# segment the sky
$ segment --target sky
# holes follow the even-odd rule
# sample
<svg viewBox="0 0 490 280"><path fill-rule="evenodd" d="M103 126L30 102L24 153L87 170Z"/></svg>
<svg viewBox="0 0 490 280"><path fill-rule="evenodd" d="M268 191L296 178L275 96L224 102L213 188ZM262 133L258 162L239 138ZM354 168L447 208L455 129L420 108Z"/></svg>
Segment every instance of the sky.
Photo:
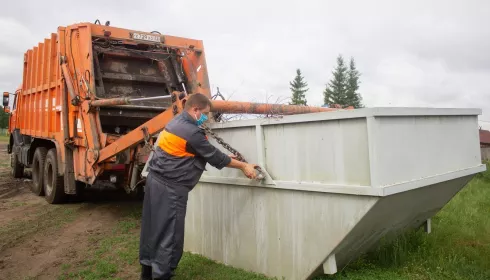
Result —
<svg viewBox="0 0 490 280"><path fill-rule="evenodd" d="M325 85L331 79L337 56L341 54L348 59L353 57L361 74L359 91L367 107L391 107L481 108L480 126L490 130L490 1L481 0L451 1L339 1L317 0L286 1L266 0L230 1L220 0L102 1L98 0L72 1L40 1L6 1L0 10L0 90L13 92L21 82L23 53L54 32L59 27L81 22L110 21L112 26L144 31L156 30L164 34L203 40L205 49L210 80L214 93L218 86L225 97L239 101L270 102L286 101L290 95L289 82L294 79L297 67L301 69L309 86L307 97L308 105L322 105Z"/></svg>

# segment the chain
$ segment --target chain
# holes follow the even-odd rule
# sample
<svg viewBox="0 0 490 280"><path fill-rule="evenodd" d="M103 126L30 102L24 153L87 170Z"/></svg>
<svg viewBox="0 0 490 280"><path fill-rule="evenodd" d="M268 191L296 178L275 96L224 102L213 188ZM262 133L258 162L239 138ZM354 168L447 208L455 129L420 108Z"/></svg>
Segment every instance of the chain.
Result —
<svg viewBox="0 0 490 280"><path fill-rule="evenodd" d="M205 130L206 134L207 134L216 140L218 144L222 145L224 148L236 156L236 159L243 162L247 162L243 156L237 150L232 147L227 143L213 131L207 126L203 124L203 125L200 126Z"/></svg>
<svg viewBox="0 0 490 280"><path fill-rule="evenodd" d="M143 149L145 149L150 152L155 152L155 150L152 142L151 141L151 136L149 135L148 128L145 126L141 128L143 134L144 142L145 143L143 147Z"/></svg>
<svg viewBox="0 0 490 280"><path fill-rule="evenodd" d="M242 154L232 147L227 143L206 125L202 124L201 127L206 133L207 134L213 138L228 151L235 155L237 160L243 162L248 163L245 159ZM257 176L257 179L261 180L265 178L265 174L261 168L262 167L256 166L255 169L259 172L259 176Z"/></svg>

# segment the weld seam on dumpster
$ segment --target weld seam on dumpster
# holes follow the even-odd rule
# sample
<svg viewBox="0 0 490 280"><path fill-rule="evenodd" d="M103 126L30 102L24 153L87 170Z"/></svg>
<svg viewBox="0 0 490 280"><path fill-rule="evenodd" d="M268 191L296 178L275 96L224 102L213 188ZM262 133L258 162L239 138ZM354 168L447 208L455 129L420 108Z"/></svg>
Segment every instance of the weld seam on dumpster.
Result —
<svg viewBox="0 0 490 280"><path fill-rule="evenodd" d="M378 176L379 172L377 163L376 162L376 156L375 156L377 152L375 143L377 135L377 124L374 116L366 117L367 138L368 150L369 169L370 177L370 185L374 187L379 186L379 181Z"/></svg>

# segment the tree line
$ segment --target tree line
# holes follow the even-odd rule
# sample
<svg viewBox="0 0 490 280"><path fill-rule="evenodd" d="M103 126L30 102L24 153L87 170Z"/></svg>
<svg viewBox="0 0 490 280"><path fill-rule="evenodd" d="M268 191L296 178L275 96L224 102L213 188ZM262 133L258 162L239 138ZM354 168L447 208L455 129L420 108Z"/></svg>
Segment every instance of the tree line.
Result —
<svg viewBox="0 0 490 280"><path fill-rule="evenodd" d="M337 57L337 64L332 72L333 76L326 85L323 94L324 100L323 105L326 106L331 107L335 105L340 105L342 108L352 106L355 108L363 108L362 95L358 92L360 83L359 79L361 75L359 71L357 70L354 58L351 58L347 66L342 54ZM297 69L295 79L289 83L292 95L290 105L302 105L307 106L306 92L309 91L308 84L302 74L300 69Z"/></svg>
<svg viewBox="0 0 490 280"><path fill-rule="evenodd" d="M9 120L9 114L5 112L4 111L3 106L0 105L0 128L8 128Z"/></svg>

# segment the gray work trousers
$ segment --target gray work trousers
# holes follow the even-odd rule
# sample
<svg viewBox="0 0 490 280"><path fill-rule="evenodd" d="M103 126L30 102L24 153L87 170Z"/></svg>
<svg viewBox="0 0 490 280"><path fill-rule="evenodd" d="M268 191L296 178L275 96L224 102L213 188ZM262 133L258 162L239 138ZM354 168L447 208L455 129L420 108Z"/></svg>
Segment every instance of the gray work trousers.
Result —
<svg viewBox="0 0 490 280"><path fill-rule="evenodd" d="M143 204L139 259L141 264L152 267L152 277L155 279L170 279L180 260L183 254L184 234L185 218L189 188L170 183L163 180L156 175L150 172L147 177Z"/></svg>

